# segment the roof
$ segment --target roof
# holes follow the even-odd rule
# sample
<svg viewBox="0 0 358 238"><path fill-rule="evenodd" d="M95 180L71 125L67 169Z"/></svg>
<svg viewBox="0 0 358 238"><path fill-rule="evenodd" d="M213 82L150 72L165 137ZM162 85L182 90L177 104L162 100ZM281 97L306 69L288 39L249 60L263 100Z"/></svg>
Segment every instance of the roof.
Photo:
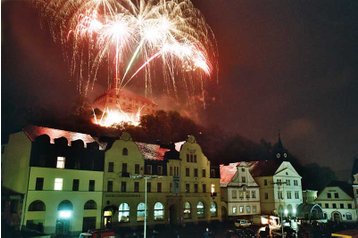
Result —
<svg viewBox="0 0 358 238"><path fill-rule="evenodd" d="M50 137L50 143L55 143L55 139L61 138L63 137L67 139L68 143L69 147L70 146L72 141L81 140L84 142L84 146L86 147L86 144L94 142L98 143L101 149L103 149L106 147L106 143L102 143L98 142L95 138L88 134L81 133L77 132L73 132L64 130L45 127L31 125L24 127L23 131L32 142L36 140L37 137L44 135L46 135Z"/></svg>
<svg viewBox="0 0 358 238"><path fill-rule="evenodd" d="M228 165L220 165L220 184L227 184L231 182L233 177L234 177L237 171L237 167L239 164L239 162L235 162L237 163L231 163Z"/></svg>
<svg viewBox="0 0 358 238"><path fill-rule="evenodd" d="M282 163L283 162L275 159L273 159L271 160L253 161L251 162L250 171L253 177L268 176L273 176L279 167Z"/></svg>
<svg viewBox="0 0 358 238"><path fill-rule="evenodd" d="M353 190L352 185L347 183L348 182L333 180L335 181L333 181L326 186L327 187L337 187L341 188L344 192L353 198L354 197L353 192Z"/></svg>
<svg viewBox="0 0 358 238"><path fill-rule="evenodd" d="M151 160L163 160L165 152L169 151L169 149L160 147L160 145L154 144L150 144L138 142L134 142L138 145L139 150L144 157L144 159Z"/></svg>

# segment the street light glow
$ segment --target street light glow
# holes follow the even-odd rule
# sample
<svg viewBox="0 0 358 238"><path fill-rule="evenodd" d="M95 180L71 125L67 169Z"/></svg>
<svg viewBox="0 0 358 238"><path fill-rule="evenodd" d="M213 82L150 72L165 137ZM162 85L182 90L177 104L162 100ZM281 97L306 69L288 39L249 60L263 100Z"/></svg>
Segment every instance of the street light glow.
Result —
<svg viewBox="0 0 358 238"><path fill-rule="evenodd" d="M72 218L71 217L72 215L72 211L70 210L60 210L59 213L59 218L66 219Z"/></svg>

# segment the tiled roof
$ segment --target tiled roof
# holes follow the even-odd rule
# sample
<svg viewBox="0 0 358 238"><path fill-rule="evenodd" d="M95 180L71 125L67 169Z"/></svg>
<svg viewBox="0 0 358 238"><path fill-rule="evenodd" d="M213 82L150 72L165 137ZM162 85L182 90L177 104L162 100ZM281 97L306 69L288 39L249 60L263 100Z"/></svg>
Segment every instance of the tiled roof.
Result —
<svg viewBox="0 0 358 238"><path fill-rule="evenodd" d="M150 160L163 160L165 152L169 150L170 149L160 147L160 145L154 144L150 144L138 142L135 142L137 145L141 153L144 157L145 159Z"/></svg>
<svg viewBox="0 0 358 238"><path fill-rule="evenodd" d="M254 161L251 162L250 171L253 177L268 176L273 176L279 167L282 163L282 161L274 159L270 160Z"/></svg>
<svg viewBox="0 0 358 238"><path fill-rule="evenodd" d="M326 187L338 187L340 188L346 193L353 198L354 194L353 196L353 190L352 185L347 183L348 182L333 180L335 181L330 182Z"/></svg>
<svg viewBox="0 0 358 238"><path fill-rule="evenodd" d="M70 146L72 141L81 140L85 143L85 148L87 143L97 142L102 150L106 147L106 144L102 143L98 143L98 141L90 135L88 134L81 133L68 131L64 130L45 127L29 125L30 126L26 126L23 130L24 132L28 137L31 141L35 141L36 138L42 135L46 135L50 137L50 143L54 143L56 138L57 139L63 137L67 139L68 143Z"/></svg>
<svg viewBox="0 0 358 238"><path fill-rule="evenodd" d="M231 182L233 178L237 171L237 167L239 164L239 162L235 162L237 163L231 163L228 165L220 165L220 184L227 184Z"/></svg>

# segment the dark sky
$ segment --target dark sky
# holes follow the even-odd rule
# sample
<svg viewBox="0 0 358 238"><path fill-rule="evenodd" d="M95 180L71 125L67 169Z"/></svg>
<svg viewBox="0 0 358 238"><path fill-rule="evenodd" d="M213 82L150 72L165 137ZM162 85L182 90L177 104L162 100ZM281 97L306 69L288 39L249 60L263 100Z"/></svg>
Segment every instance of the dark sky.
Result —
<svg viewBox="0 0 358 238"><path fill-rule="evenodd" d="M216 100L210 102L204 116L208 122L220 125L228 131L238 133L257 142L262 138L272 142L276 142L279 129L283 142L289 151L305 162L315 162L333 168L340 176L344 171L348 176L353 163L353 158L358 155L358 1L330 0L301 1L260 0L193 0L194 4L200 9L215 33L219 49L219 84L210 88L210 95ZM4 1L2 6L2 130L4 134L25 120L25 116L19 116L24 108L33 108L30 113L50 108L60 114L66 115L74 103L76 83L69 81L69 76L61 52L52 42L47 32L42 31L36 14L28 5L21 1L11 2Z"/></svg>

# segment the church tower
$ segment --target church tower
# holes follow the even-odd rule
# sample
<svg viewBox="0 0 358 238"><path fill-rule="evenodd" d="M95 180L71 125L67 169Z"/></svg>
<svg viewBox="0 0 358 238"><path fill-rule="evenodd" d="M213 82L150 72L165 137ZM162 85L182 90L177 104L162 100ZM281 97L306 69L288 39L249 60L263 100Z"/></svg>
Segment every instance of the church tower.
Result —
<svg viewBox="0 0 358 238"><path fill-rule="evenodd" d="M288 158L288 150L284 147L281 139L280 132L278 134L278 141L273 147L272 153L273 153L274 158L283 160L287 160Z"/></svg>

